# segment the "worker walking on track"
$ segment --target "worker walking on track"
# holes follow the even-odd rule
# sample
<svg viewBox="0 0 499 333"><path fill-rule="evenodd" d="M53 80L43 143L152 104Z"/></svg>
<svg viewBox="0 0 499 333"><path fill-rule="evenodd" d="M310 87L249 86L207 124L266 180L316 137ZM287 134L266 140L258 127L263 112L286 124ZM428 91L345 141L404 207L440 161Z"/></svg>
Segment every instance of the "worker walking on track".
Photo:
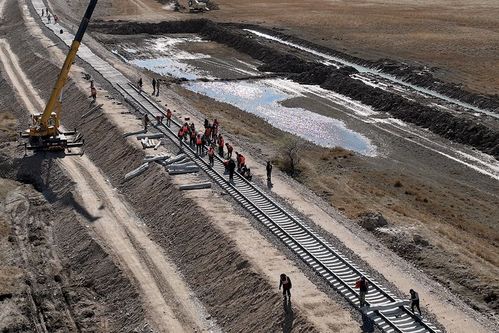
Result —
<svg viewBox="0 0 499 333"><path fill-rule="evenodd" d="M420 316L421 316L420 304L419 300L419 296L417 292L412 289L410 289L410 293L411 297L410 299L411 303L411 309L414 314L414 307L416 307L418 311Z"/></svg>
<svg viewBox="0 0 499 333"><path fill-rule="evenodd" d="M200 133L197 134L196 143L196 152L198 156L202 156L203 150L202 134Z"/></svg>
<svg viewBox="0 0 499 333"><path fill-rule="evenodd" d="M160 87L160 81L159 78L156 82L156 97L160 96L159 95Z"/></svg>
<svg viewBox="0 0 499 333"><path fill-rule="evenodd" d="M227 151L227 158L230 159L232 157L233 147L228 143L226 143Z"/></svg>
<svg viewBox="0 0 499 333"><path fill-rule="evenodd" d="M196 146L196 142L197 134L195 129L191 128L190 133L190 139L189 144L191 148L194 148Z"/></svg>
<svg viewBox="0 0 499 333"><path fill-rule="evenodd" d="M208 149L209 164L211 168L212 167L214 166L214 161L215 151L213 145L210 145Z"/></svg>
<svg viewBox="0 0 499 333"><path fill-rule="evenodd" d="M236 164L232 158L230 158L228 162L227 166L229 173L229 178L230 182L233 182L234 172L235 172Z"/></svg>
<svg viewBox="0 0 499 333"><path fill-rule="evenodd" d="M182 143L184 135L183 128L180 128L178 132L178 137L180 149L180 151L183 151Z"/></svg>
<svg viewBox="0 0 499 333"><path fill-rule="evenodd" d="M280 280L279 289L280 291L282 286L283 294L283 298L286 300L287 297L290 302L291 296L291 295L290 291L292 287L291 279L286 274L282 273L280 276Z"/></svg>
<svg viewBox="0 0 499 333"><path fill-rule="evenodd" d="M359 289L359 306L362 307L366 305L365 297L368 292L369 285L368 282L364 276L360 276L362 277L360 279L356 281L355 287Z"/></svg>
<svg viewBox="0 0 499 333"><path fill-rule="evenodd" d="M152 96L155 96L156 92L156 87L157 83L155 82L157 82L155 78L152 79L152 83L153 91Z"/></svg>
<svg viewBox="0 0 499 333"><path fill-rule="evenodd" d="M218 145L218 152L219 156L223 158L224 154L224 148L225 142L223 136L220 134L218 137L217 143Z"/></svg>

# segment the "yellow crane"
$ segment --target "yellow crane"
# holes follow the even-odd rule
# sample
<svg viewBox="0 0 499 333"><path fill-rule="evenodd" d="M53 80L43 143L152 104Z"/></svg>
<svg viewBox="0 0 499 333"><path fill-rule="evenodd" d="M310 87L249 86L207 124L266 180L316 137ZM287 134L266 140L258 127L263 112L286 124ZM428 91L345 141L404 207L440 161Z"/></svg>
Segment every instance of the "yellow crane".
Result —
<svg viewBox="0 0 499 333"><path fill-rule="evenodd" d="M62 90L67 80L71 68L93 12L98 0L91 0L87 8L58 77L48 102L43 112L44 113L32 115L32 123L29 129L20 136L29 139L29 143L25 147L31 150L40 151L55 150L59 151L72 147L78 147L83 145L80 135L76 131L66 132L60 131L61 101Z"/></svg>

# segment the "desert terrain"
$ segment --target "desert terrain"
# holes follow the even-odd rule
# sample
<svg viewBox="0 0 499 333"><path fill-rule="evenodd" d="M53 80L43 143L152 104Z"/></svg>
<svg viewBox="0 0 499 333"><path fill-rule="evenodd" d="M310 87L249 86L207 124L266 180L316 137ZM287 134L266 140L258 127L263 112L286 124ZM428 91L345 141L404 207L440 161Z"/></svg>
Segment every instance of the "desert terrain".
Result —
<svg viewBox="0 0 499 333"><path fill-rule="evenodd" d="M204 119L219 120L225 140L245 156L253 174L252 182L264 190L401 299L407 299L410 287L419 291L424 318L446 332L489 332L498 329L499 260L499 107L498 88L499 5L492 1L369 1L268 2L216 1L204 13L189 13L183 0L179 13L166 1L142 0L100 0L84 40L85 46L132 82L143 79L145 94L159 105L173 109L175 119L191 121L201 128ZM0 244L1 250L0 327L7 332L361 332L361 313L214 181L210 190L179 191L179 186L212 179L205 173L170 176L160 164L152 163L144 174L125 182L125 174L141 165L148 154L178 154L176 143L163 138L158 150L144 149L138 140L124 133L140 131L144 123L135 103L125 96L101 70L83 58L75 61L63 97L63 126L80 130L85 140L84 150L67 154L41 153L26 155L17 133L27 128L30 115L43 109L68 49L40 15L41 4L58 15L63 33L74 33L88 1L0 0L0 91ZM289 272L294 284L292 308L282 307L278 276ZM97 112L89 97L89 78L97 85ZM272 188L266 181L265 162L274 164ZM152 97L151 78L161 80L161 94Z"/></svg>

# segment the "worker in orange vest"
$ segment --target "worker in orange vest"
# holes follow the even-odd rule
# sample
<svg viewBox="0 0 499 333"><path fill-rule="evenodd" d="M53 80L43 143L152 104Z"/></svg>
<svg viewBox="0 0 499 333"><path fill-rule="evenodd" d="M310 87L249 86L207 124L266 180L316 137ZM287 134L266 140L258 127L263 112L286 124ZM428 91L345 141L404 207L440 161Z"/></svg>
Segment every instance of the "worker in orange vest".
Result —
<svg viewBox="0 0 499 333"><path fill-rule="evenodd" d="M178 132L178 137L180 149L182 152L183 148L182 146L182 142L184 135L183 128L180 128Z"/></svg>
<svg viewBox="0 0 499 333"><path fill-rule="evenodd" d="M207 140L207 144L210 145L211 145L211 138L212 128L210 127L206 127L204 135L205 135L205 139Z"/></svg>
<svg viewBox="0 0 499 333"><path fill-rule="evenodd" d="M223 157L224 155L224 146L225 144L223 136L220 134L218 137L218 153L220 157Z"/></svg>
<svg viewBox="0 0 499 333"><path fill-rule="evenodd" d="M208 149L208 154L210 167L213 167L214 165L214 159L215 151L213 145L210 145Z"/></svg>
<svg viewBox="0 0 499 333"><path fill-rule="evenodd" d="M201 156L203 152L203 147L202 136L199 132L197 135L196 142L196 152L198 156Z"/></svg>

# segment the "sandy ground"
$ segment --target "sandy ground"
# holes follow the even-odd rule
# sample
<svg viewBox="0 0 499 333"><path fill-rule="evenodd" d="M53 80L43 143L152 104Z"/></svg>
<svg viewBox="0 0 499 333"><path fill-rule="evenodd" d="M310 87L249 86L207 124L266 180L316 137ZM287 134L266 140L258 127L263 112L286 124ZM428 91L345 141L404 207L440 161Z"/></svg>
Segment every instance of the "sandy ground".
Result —
<svg viewBox="0 0 499 333"><path fill-rule="evenodd" d="M225 200L220 197L216 202L197 200L202 198L206 195L203 190L187 196L200 204L203 209L207 210L214 221L218 221L221 231L232 236L241 252L250 257L251 261L264 275L269 282L274 284L278 275L282 272L290 272L296 284L300 286L296 293L296 301L292 301L307 318L318 328L322 331L333 330L337 332L356 332L358 325L351 316L350 311L344 309L319 290L298 268L287 261L285 257L281 254L266 240L253 229L249 225L248 221L227 206ZM116 111L116 107L104 107L105 113L123 133L132 132L141 129L141 121L132 116L123 115ZM178 184L189 183L190 178L178 177L174 181ZM130 142L138 148L138 141L131 137ZM330 310L336 312L334 317L327 316ZM257 238L259 243L258 247L253 246ZM261 250L266 248L264 257ZM102 95L108 94L101 91ZM156 153L162 153L161 149ZM226 218L231 215L231 219ZM237 230L237 234L233 234Z"/></svg>
<svg viewBox="0 0 499 333"><path fill-rule="evenodd" d="M144 295L146 305L151 311L150 318L154 320L158 329L169 327L174 331L194 330L195 325L185 318L179 319L167 304L156 282L146 268L126 232L130 232L136 241L143 244L148 239L138 227L138 222L133 213L115 195L109 185L101 175L99 170L84 156L77 159L66 158L59 160L63 168L74 182L82 205L90 215L100 222L94 224L96 233L100 235L106 243L121 260L140 283L141 288ZM45 104L41 98L35 93L31 94L26 91L35 91L19 66L15 57L6 41L0 41L2 49L0 56L5 67L7 75L23 100L30 113L37 113ZM149 255L157 260L163 261L161 267L169 268L160 251L149 242L145 247L151 251ZM123 229L123 222L127 222L128 230ZM184 293L180 299L188 299ZM36 102L34 106L28 96ZM174 290L180 292L179 287Z"/></svg>
<svg viewBox="0 0 499 333"><path fill-rule="evenodd" d="M300 1L268 1L262 0L250 2L239 0L231 1L221 0L215 1L221 9L202 14L174 13L161 8L156 0L144 0L124 1L112 1L113 6L102 5L100 15L107 18L137 20L180 19L204 17L215 21L253 23L282 29L295 36L367 59L387 58L427 65L435 68L435 74L445 80L464 85L475 91L496 94L499 86L497 69L499 62L497 46L499 42L498 20L499 4L494 0L453 1L449 0L428 1L396 0L388 1L366 0L346 1L338 0Z"/></svg>
<svg viewBox="0 0 499 333"><path fill-rule="evenodd" d="M362 161L354 157L350 154L339 151L337 157L339 162L335 164L342 164L343 168L347 165L346 175L342 176L336 185L332 185L335 189L334 197L329 198L330 194L326 193L325 197L332 201L335 206L340 208L353 218L359 213L369 209L380 210L384 213L394 207L385 208L384 204L380 205L378 201L372 199L373 190L380 191L379 184L372 184L373 187L366 187L366 177L357 178L358 184L352 184L352 175L350 172L350 168L356 169L355 173L359 173L358 164L363 164ZM248 131L241 127L240 121L243 121L247 125L255 121L253 117L246 117L238 113L233 109L229 108L225 110L226 106L219 103L210 104L211 102L205 98L200 98L190 93L184 92L177 90L184 97L175 96L174 93L167 92L169 100L162 100L161 103L168 102L168 105L178 110L180 114L186 113L190 110L196 108L206 110L204 112L212 118L222 116L223 120L223 127L231 133L238 133L246 138L260 138L260 131L254 132L254 136L251 135L252 129ZM455 320L465 315L461 312L456 312L453 305L449 308L447 302L438 301L447 298L446 291L436 297L432 297L436 289L442 288L431 283L432 287L428 288L429 282L422 283L418 283L418 277L408 279L404 277L404 272L408 268L402 267L397 271L390 269L394 266L387 266L386 270L382 269L385 274L397 285L404 291L412 285L416 285L423 290L429 295L427 305L434 312L438 314L440 320L454 329L460 329L462 322ZM324 211L313 205L306 209L307 205L303 203L303 197L297 198L292 190L292 187L286 187L276 186L274 189L277 193L287 199L294 206L300 208L305 215L313 217L319 225L337 236L349 246L357 250L358 253L365 253L365 249L373 246L374 243L364 243L366 242L354 243L359 240L347 229L342 230L346 233L341 232L335 233L338 230L336 222L329 217L325 218L329 212L321 216L317 215L317 211ZM393 181L386 179L385 188L386 193L381 194L382 197L388 194L392 196L397 195L397 200L401 200L407 206L407 199L412 197L406 194L404 199L404 192L400 194L395 194L391 193L397 176L395 174L388 177L395 177ZM378 257L373 254L374 257L362 255L373 267L380 267L385 257L384 253ZM430 193L436 188L424 189L419 185L410 184L411 189L414 185L418 190L418 196L423 203L423 195L434 196ZM477 265L476 269L484 273L494 275L494 265L490 266L487 262L482 266L482 263ZM450 249L454 251L458 251L454 245L455 237L449 241L437 245L439 248ZM262 160L256 160L250 164L255 168L255 173L259 175L263 175L264 171L261 165ZM433 220L437 220L441 215L430 217L434 213L435 207L432 202L432 208L425 207L428 211L429 215L424 217L418 216L418 219L425 220L429 217ZM389 214L388 217L398 220L406 214L405 207L398 206L398 214L394 216ZM423 231L427 228L418 223L418 232L424 231L423 237L432 238L433 231L429 230ZM374 175L370 178L374 180L381 178L387 178L385 166L379 169L379 174ZM409 217L404 218L408 224L415 224L415 220L412 214L421 208L414 208L417 210L411 210ZM264 132L272 131L266 126L262 126L262 122L258 121L253 125L260 130L265 127ZM194 102L195 107L184 105L184 98L189 99ZM459 235L459 233L455 233L447 227L439 233L452 233L452 235ZM357 198L349 202L339 202L335 200L349 198ZM275 151L269 152L264 150L267 157L273 158ZM476 255L471 254L468 262L476 262ZM412 206L420 206L419 200L415 200L414 202L410 201ZM223 116L224 113L218 112L210 112L210 110L218 110L227 112L227 117ZM464 331L469 330L479 330L478 326L473 327L467 327ZM363 172L372 172L372 166L364 168ZM251 148L251 152L244 155L251 156L255 155L255 150ZM330 157L335 157L333 152L327 159L320 158L328 163ZM256 140L255 145L262 147L262 142ZM448 313L459 313L458 315L449 317ZM392 257L394 264L398 261L397 257ZM359 196L358 190L367 193ZM324 179L322 179L323 184L330 184ZM489 217L493 218L494 214L491 211ZM364 197L360 202L356 202L360 197ZM314 185L314 184L304 181L307 185ZM302 179L306 178L309 172L302 177ZM471 248L477 249L475 245L471 245ZM172 103L172 100L177 100L178 103ZM326 189L323 188L315 193L323 191ZM427 191L426 194L422 194L422 190ZM486 206L485 206L493 210L493 206ZM492 255L488 257L493 260L494 256ZM464 305L455 300L456 304ZM487 224L492 225L492 219ZM386 198L382 202L390 201ZM462 237L468 237L461 233ZM278 138L276 144L280 143ZM207 108L206 105L213 105ZM421 173L416 177L421 177ZM485 210L484 214L489 214ZM234 117L235 112L238 116ZM401 162L404 159L400 157ZM405 188L404 191L410 191ZM483 266L488 268L484 270ZM403 177L409 176L405 174ZM358 233L358 230L353 231ZM435 180L428 180L432 182ZM473 316L472 314L467 316Z"/></svg>
<svg viewBox="0 0 499 333"><path fill-rule="evenodd" d="M273 190L298 207L305 214L313 216L319 225L320 225L326 230L330 231L359 253L370 253L367 255L363 256L366 261L376 267L380 266L380 262L386 262L386 257L379 255L374 251L365 251L373 246L360 239L350 231L338 224L325 212L313 202L309 203L300 196L297 197L293 188L286 185L287 179L285 176ZM410 286L418 285L421 290L425 290L424 295L428 301L428 306L435 313L445 326L449 325L450 331L475 332L481 331L481 329L468 315L461 312L452 305L442 302L443 296L439 295L434 298L432 296L435 292L432 288L415 278L408 278L404 271L407 268L403 266L398 271L393 269L393 266L389 266L390 269L381 268L389 280L394 282L400 289L405 290ZM321 305L310 309L307 313L311 320L321 325L327 325L327 322L321 323ZM248 247L247 240L243 235L237 234L232 238L239 242L239 246L247 251L250 258L255 261L256 255L252 254ZM82 177L81 165L69 165L70 169L75 171L74 177ZM99 201L89 202L90 212L99 213ZM36 97L31 96L25 99L26 105L32 105L36 103ZM141 14L145 14L151 7L142 7L141 4L135 4L136 8L141 8ZM274 273L270 270L261 269L269 280ZM105 193L109 189L101 188L106 181L102 178L99 184L100 190ZM253 169L258 176L263 174L262 167L256 167ZM274 266L279 269L287 268L293 271L294 267L282 265ZM219 227L226 232L230 232L227 225L221 223ZM239 10L240 16L251 15L244 10ZM289 17L292 11L288 11L286 20L296 20ZM251 163L257 166L261 161L257 159ZM269 262L259 261L262 268ZM304 299L300 307L307 309ZM90 167L84 163L83 170ZM133 117L128 117L131 126ZM455 313L457 316L449 316L449 313ZM279 259L278 254L274 253L275 258ZM273 10L275 14L279 8L275 8ZM119 203L110 203L111 207ZM258 6L257 2L250 6ZM215 13L219 16L222 11ZM398 261L394 256L393 262ZM304 280L300 280L305 284L308 283ZM175 320L172 315L169 319ZM305 26L303 31L308 31ZM114 114L118 117L118 111ZM171 102L168 99L164 102ZM246 154L247 157L252 154ZM116 217L110 216L111 219ZM264 12L260 10L257 12Z"/></svg>
<svg viewBox="0 0 499 333"><path fill-rule="evenodd" d="M395 255L387 253L380 248L376 241L368 240L361 236L358 229L351 230L340 222L342 218L336 214L332 215L330 211L318 202L316 196L308 193L306 189L297 190L298 185L294 181L290 181L288 176L278 173L274 177L274 186L272 191L282 198L293 207L309 218L322 228L336 237L369 264L381 273L391 282L403 291L413 288L417 288L424 299L424 304L450 332L488 332L486 328L474 320L475 315L468 310L461 310L461 308L467 308L463 303L449 294L431 279L425 278ZM246 156L248 163L251 167L254 174L259 177L262 185L266 176L265 168L262 159L253 159L256 153L254 149L246 150L244 142L234 148ZM175 93L167 92L167 99L161 99L162 102L169 101L168 105L176 109L178 113L191 115L191 120L199 115L188 112L199 107L199 103L194 103L195 107L185 99L180 98L172 99ZM222 124L226 131L235 130L229 123L228 118L223 117ZM255 125L264 131L269 129L258 121ZM221 105L217 104L212 108L220 110ZM234 110L231 108L231 117L234 117ZM452 302L446 301L452 297Z"/></svg>
<svg viewBox="0 0 499 333"><path fill-rule="evenodd" d="M195 301L190 297L191 293L176 272L176 268L158 247L149 239L144 231L140 226L140 221L115 193L101 173L85 155L78 158L66 158L58 160L62 167L76 184L76 193L81 204L90 216L94 217L97 222L93 224L94 232L99 235L108 248L137 280L143 295L145 304L149 311L149 317L159 331L172 331L177 332L198 330L209 326ZM5 67L5 71L26 107L31 114L36 113L45 105L44 101L40 98L20 67L16 57L5 40L0 40L1 49L0 56ZM41 32L37 26L31 24L32 33L42 37ZM153 266L156 271L154 276L146 262ZM49 40L45 40L45 46L52 45ZM55 51L59 59L63 53Z"/></svg>
<svg viewBox="0 0 499 333"><path fill-rule="evenodd" d="M498 49L499 41L498 20L499 4L493 0L454 1L446 0L429 1L425 0L402 0L382 1L372 0L338 1L323 0L317 1L258 1L250 2L237 0L233 1L217 0L220 10L205 14L206 17L224 21L257 23L270 27L277 27L287 30L292 34L320 44L368 59L388 58L420 63L438 67L437 74L442 78L463 84L480 92L497 93L499 86L497 69L499 65Z"/></svg>

